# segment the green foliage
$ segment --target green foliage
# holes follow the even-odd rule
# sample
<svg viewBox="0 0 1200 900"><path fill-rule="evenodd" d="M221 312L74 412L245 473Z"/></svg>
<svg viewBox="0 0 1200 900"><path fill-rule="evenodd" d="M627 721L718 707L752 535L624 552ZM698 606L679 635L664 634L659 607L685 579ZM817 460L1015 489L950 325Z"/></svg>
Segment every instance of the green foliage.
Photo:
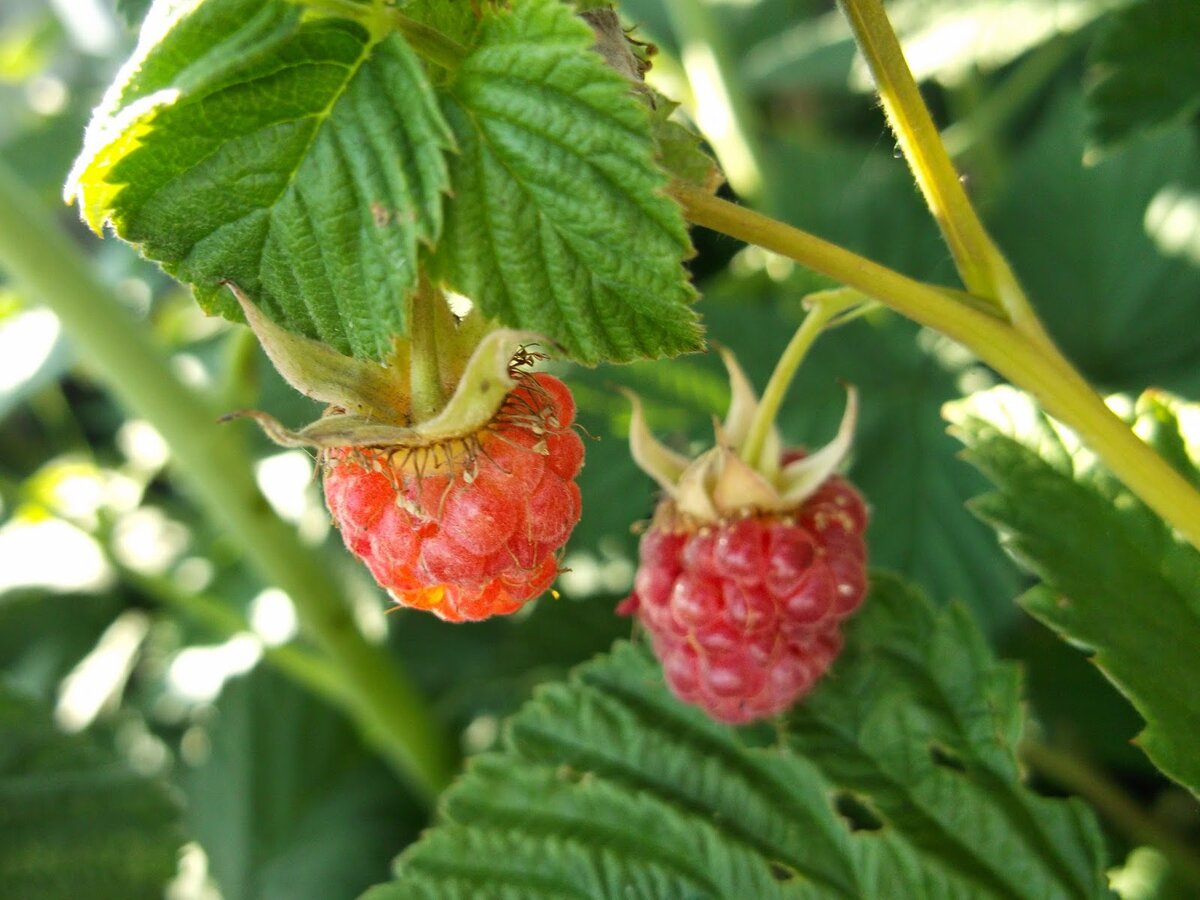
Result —
<svg viewBox="0 0 1200 900"><path fill-rule="evenodd" d="M1091 816L1076 802L1050 801L1024 786L1013 755L1026 725L1013 666L996 663L980 635L1027 671L1032 784L1085 794L1104 813L1113 889L1131 899L1192 896L1200 807L1128 740L1146 723L1140 746L1194 789L1196 613L1194 556L1046 421L979 425L970 450L999 485L979 506L1034 575L1013 564L990 527L963 507L988 484L946 432L941 405L968 396L985 405L996 377L952 343L880 309L820 339L791 389L779 423L788 443L819 444L832 435L851 383L863 401L849 472L870 503L869 558L956 605L936 612L912 589L881 578L831 678L777 726L731 732L672 700L645 649L626 645L527 698L630 632L613 608L629 590L641 521L654 509L654 486L628 459L626 384L645 396L655 432L683 451L707 441L729 395L715 354L591 369L556 367L577 394L587 450L581 519L556 590L515 616L458 626L390 606L331 533L305 461L252 438L244 461L301 534L282 563L318 554L363 628L403 667L449 737L445 766L478 752L423 841L428 814L375 755L382 748L306 627L210 700L192 694L201 657L208 689L245 664L212 643L263 626L262 577L245 560L257 550L203 517L174 468L129 448L143 430L103 387L113 372L56 350L37 373L19 327L38 298L0 283L0 673L5 683L48 704L83 658L100 659L106 627L133 608L149 627L98 716L98 733L165 755L162 779L136 779L89 736L62 737L38 714L45 747L87 747L99 762L38 782L92 791L43 804L8 802L14 776L0 764L0 894L30 899L161 896L181 841L226 898L348 898L385 879L398 852L400 877L369 896L508 896L881 897L1093 896L1103 893L1104 857ZM234 312L218 278L231 277L283 325L365 358L383 357L403 330L418 265L514 325L537 328L585 362L679 352L697 341L681 258L691 251L665 178L708 184L713 170L686 122L716 96L698 80L679 90L681 50L698 46L662 0L623 0L624 21L661 48L652 75L684 107L623 82L588 51L593 36L568 13L585 5L535 0L106 0L130 22L155 6L139 47L101 107L78 173L85 210L139 245L78 237L69 247L126 301L215 411L254 406L293 423L320 415L271 370L248 331L209 319L136 249L183 277L209 311ZM1200 391L1199 269L1190 225L1200 172L1189 6L1152 0L901 0L887 4L972 196L1065 354L1101 389ZM813 0L760 0L708 6L763 174L763 210L918 279L955 286L954 266L883 120L840 12ZM76 19L88 5L5 0L0 18L0 163L41 196L48 222L93 104L133 43L127 33L104 55L81 51ZM778 258L697 228L694 271L706 333L735 351L760 389L800 318L799 297L828 283ZM1140 401L1138 432L1197 484L1195 408L1161 396ZM63 590L56 577L89 561L27 527L39 516L64 516L112 572L110 587ZM98 476L33 509L46 460L83 460ZM154 856L138 885L102 891L84 879ZM0 763L29 734L0 702ZM66 882L39 891L8 876L44 864ZM68 330L61 343L87 352L90 334ZM43 560L47 578L9 587ZM163 785L183 802L181 831ZM1124 128L1097 148L1099 126ZM132 377L171 380L167 368Z"/></svg>
<svg viewBox="0 0 1200 900"><path fill-rule="evenodd" d="M1014 161L1003 191L988 211L989 222L1055 338L1087 376L1107 390L1138 391L1150 383L1194 395L1200 388L1200 330L1193 327L1200 288L1200 270L1183 246L1172 246L1164 231L1173 189L1186 202L1200 182L1200 140L1186 128L1171 128L1089 166L1083 163L1086 125L1079 98L1059 93L1053 99L1039 129L1028 137Z"/></svg>
<svg viewBox="0 0 1200 900"><path fill-rule="evenodd" d="M856 896L1103 897L1100 837L1090 814L1079 803L1040 799L1021 785L1013 752L1023 724L1015 671L994 661L978 632L960 608L936 615L922 596L893 578L881 578L849 632L851 648L829 678L785 725L787 748L751 748L742 736L671 698L649 653L628 643L577 670L568 682L547 686L510 721L502 751L476 758L444 799L442 822L397 860L397 881L367 893L369 899L474 897L482 890L505 897L852 897Z"/></svg>
<svg viewBox="0 0 1200 900"><path fill-rule="evenodd" d="M399 37L380 39L350 21L326 18L302 19L299 7L282 1L209 0L175 16L159 40L146 40L96 114L70 186L94 230L110 220L117 233L195 289L202 306L234 318L236 306L221 283L232 280L285 326L360 356L382 357L391 351L390 337L406 330L404 298L416 288L418 243L435 241L441 229L441 195L448 187L444 152L451 143L423 68ZM149 20L167 13L162 3Z"/></svg>
<svg viewBox="0 0 1200 900"><path fill-rule="evenodd" d="M1086 451L1036 409L1026 396L1010 388L997 388L947 408L958 435L967 445L967 458L985 472L998 489L974 502L976 512L998 529L1009 550L1044 581L1021 598L1022 605L1065 638L1093 653L1093 660L1133 703L1148 723L1137 742L1160 769L1195 792L1200 790L1200 762L1192 737L1200 731L1200 700L1184 686L1192 681L1200 648L1200 552L1175 538L1168 527L1131 494ZM1172 402L1149 393L1139 401L1136 421L1153 425L1159 445L1168 448L1195 481L1195 462L1183 460L1182 441L1195 445L1196 435L1179 436Z"/></svg>
<svg viewBox="0 0 1200 900"><path fill-rule="evenodd" d="M687 305L694 295L678 262L691 248L678 206L661 194L667 179L654 163L647 110L629 92L629 84L589 52L593 34L558 0L528 0L507 13L485 19L478 45L458 69L443 106L460 151L450 164L455 196L447 211L446 235L434 262L453 287L477 301L489 316L551 336L580 362L621 361L698 349L700 331Z"/></svg>
<svg viewBox="0 0 1200 900"><path fill-rule="evenodd" d="M1112 17L1095 48L1093 82L1088 96L1092 114L1090 125L1091 138L1102 148L1110 148L1156 126L1194 116L1200 109L1200 7L1192 0L1140 0Z"/></svg>
<svg viewBox="0 0 1200 900"><path fill-rule="evenodd" d="M282 1L207 0L183 9L161 1L148 18L140 48L97 111L68 189L95 230L110 221L117 233L192 287L205 310L240 318L223 282L233 281L281 325L358 356L384 360L408 327L407 306L428 250L438 245L436 264L450 284L506 325L542 332L583 363L680 353L698 347L700 334L688 304L694 296L679 262L691 249L678 206L660 194L667 180L655 163L647 110L590 47L592 33L559 1L537 0L477 17L459 7L457 25L428 4L411 11L475 44L436 92L424 65L401 37L346 19L303 15L299 5Z"/></svg>
<svg viewBox="0 0 1200 900"><path fill-rule="evenodd" d="M389 773L368 755L346 722L280 675L267 670L259 670L226 686L205 728L207 759L183 776L188 830L206 849L211 874L226 900L324 900L355 895L386 871L386 862L396 846L413 837L422 817ZM256 754L247 757L246 747L256 747Z"/></svg>
<svg viewBox="0 0 1200 900"><path fill-rule="evenodd" d="M111 752L86 735L70 736L59 733L47 712L7 689L0 689L0 881L6 896L36 900L66 900L81 897L97 900L132 900L161 898L163 885L175 871L176 854L182 842L177 808L163 783L137 774Z"/></svg>

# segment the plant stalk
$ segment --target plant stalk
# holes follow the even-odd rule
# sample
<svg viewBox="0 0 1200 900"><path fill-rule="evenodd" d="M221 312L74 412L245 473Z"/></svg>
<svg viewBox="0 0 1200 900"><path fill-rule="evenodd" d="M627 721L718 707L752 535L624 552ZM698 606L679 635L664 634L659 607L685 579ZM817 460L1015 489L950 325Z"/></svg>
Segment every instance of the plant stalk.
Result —
<svg viewBox="0 0 1200 900"><path fill-rule="evenodd" d="M670 190L692 222L778 253L875 299L898 312L959 342L1014 384L1034 394L1046 412L1074 430L1127 487L1194 546L1200 549L1200 494L1120 420L1054 347L1004 321L961 302L942 289L910 278L827 241L684 184L675 183Z"/></svg>
<svg viewBox="0 0 1200 900"><path fill-rule="evenodd" d="M884 11L882 0L843 0L841 5L874 77L883 109L929 208L943 234L968 292L998 305L1017 328L1039 342L1051 343L1003 254L988 235L970 201L923 100L896 35Z"/></svg>
<svg viewBox="0 0 1200 900"><path fill-rule="evenodd" d="M56 313L78 352L98 372L124 407L153 424L171 447L173 461L194 498L213 521L232 536L263 579L287 592L295 605L303 627L352 687L352 715L367 739L423 799L429 800L448 783L454 752L423 697L382 647L367 642L318 555L298 541L295 531L272 512L255 483L249 459L235 431L217 424L214 410L175 378L163 353L90 268L89 261L51 217L42 203L0 162L0 266Z"/></svg>

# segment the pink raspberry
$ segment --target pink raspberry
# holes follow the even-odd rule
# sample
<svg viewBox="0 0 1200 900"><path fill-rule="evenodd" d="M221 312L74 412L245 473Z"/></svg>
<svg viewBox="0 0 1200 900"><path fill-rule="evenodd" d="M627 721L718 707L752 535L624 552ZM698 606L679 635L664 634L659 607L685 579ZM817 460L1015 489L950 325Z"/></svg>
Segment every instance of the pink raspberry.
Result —
<svg viewBox="0 0 1200 900"><path fill-rule="evenodd" d="M679 512L671 499L662 500L642 541L634 591L618 611L637 615L649 633L670 687L681 700L700 706L716 720L738 724L780 713L809 691L837 657L842 644L840 622L859 607L866 589L866 551L863 538L868 513L859 494L842 478L833 474L795 510L785 513L759 514L698 525ZM788 453L785 462L799 457Z"/></svg>
<svg viewBox="0 0 1200 900"><path fill-rule="evenodd" d="M581 494L574 480L583 462L583 443L571 427L576 410L569 389L554 376L538 373L524 376L492 421L475 435L417 450L392 448L339 448L325 452L324 490L327 504L348 548L366 564L380 585L401 605L429 610L447 621L471 621L513 612L548 589L558 573L558 553L580 518Z"/></svg>

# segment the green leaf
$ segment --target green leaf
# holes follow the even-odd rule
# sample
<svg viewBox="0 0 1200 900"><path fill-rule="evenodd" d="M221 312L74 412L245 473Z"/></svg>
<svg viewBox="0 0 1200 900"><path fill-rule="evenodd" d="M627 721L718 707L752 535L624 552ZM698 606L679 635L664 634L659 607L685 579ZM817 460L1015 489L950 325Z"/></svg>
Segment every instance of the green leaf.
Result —
<svg viewBox="0 0 1200 900"><path fill-rule="evenodd" d="M445 234L435 259L443 277L457 291L474 299L486 313L513 327L541 332L561 345L569 356L588 364L676 354L700 347L699 329L688 305L694 296L681 262L691 249L680 208L662 194L667 177L655 164L647 109L630 93L628 83L589 50L594 35L560 0L526 0L508 12L485 15L475 50L463 62L442 104L460 150L451 160L452 202L448 203Z"/></svg>
<svg viewBox="0 0 1200 900"><path fill-rule="evenodd" d="M302 16L299 6L279 0L209 0L182 6L158 0L144 26L140 46L96 112L67 190L95 230L110 221L116 233L192 287L205 309L236 319L241 316L221 282L234 281L279 324L356 356L382 358L391 351L391 336L406 333L405 300L416 287L418 246L436 241L442 227L442 195L448 188L445 154L452 142L422 64L399 37L374 35L349 20Z"/></svg>
<svg viewBox="0 0 1200 900"><path fill-rule="evenodd" d="M876 815L906 849L925 858L931 869L952 874L978 886L978 896L1037 897L1066 896L1104 896L1103 842L1091 812L1079 801L1059 802L1038 796L1022 786L1015 750L1025 725L1017 667L993 662L985 640L963 607L955 604L935 614L919 594L893 581L879 586L868 600L870 607L853 623L842 658L823 686L788 718L790 746L817 764L828 779ZM895 893L884 879L865 896L925 896L918 888Z"/></svg>
<svg viewBox="0 0 1200 900"><path fill-rule="evenodd" d="M1014 671L991 660L985 643L961 608L936 616L923 598L894 579L883 578L851 627L849 649L832 674L789 722L788 747L752 748L738 732L675 700L664 686L658 666L645 649L619 642L611 654L578 668L568 682L545 686L509 723L502 751L476 757L444 798L441 823L397 859L395 881L368 892L367 900L425 897L619 898L1084 897L1104 895L1100 836L1091 815L1081 804L1040 798L1021 786L1012 748L1023 724ZM856 830L838 808L850 791L881 814L873 830ZM921 815L963 830L939 848ZM910 814L888 800L901 789L918 804ZM956 766L937 765L930 752L934 745L955 756ZM897 788L890 778L912 778Z"/></svg>
<svg viewBox="0 0 1200 900"><path fill-rule="evenodd" d="M1021 598L1022 605L1065 639L1087 650L1103 672L1131 701L1148 723L1136 741L1160 770L1195 792L1200 792L1200 760L1193 737L1200 732L1200 696L1183 687L1193 681L1200 647L1200 552L1175 538L1168 526L1131 494L1078 443L1077 439L1040 413L1028 397L1011 388L997 388L947 407L947 414L967 448L967 458L986 473L998 490L975 501L975 510L999 530L1008 549L1044 582ZM1200 410L1147 394L1137 409L1138 430L1147 425L1160 429L1173 418L1173 408L1187 411L1193 424ZM1191 452L1195 453L1197 434L1186 436ZM1188 476L1196 478L1193 462Z"/></svg>
<svg viewBox="0 0 1200 900"><path fill-rule="evenodd" d="M1195 328L1196 297L1200 295L1200 269L1189 256L1189 217L1200 183L1200 142L1193 132L1180 126L1137 142L1091 166L1084 165L1085 117L1081 99L1072 92L1056 97L1042 118L1042 127L1025 145L1006 180L1007 188L987 212L988 222L1055 339L1084 374L1107 391L1139 391L1150 383L1192 396L1200 389L1200 329Z"/></svg>
<svg viewBox="0 0 1200 900"><path fill-rule="evenodd" d="M1113 16L1095 47L1093 81L1088 97L1091 113L1090 136L1102 148L1108 148L1156 126L1185 119L1200 111L1200 5L1193 0L1142 0Z"/></svg>
<svg viewBox="0 0 1200 900"><path fill-rule="evenodd" d="M43 900L109 900L157 900L174 874L182 836L177 824L178 812L164 785L135 773L126 764L86 735L66 735L58 731L47 713L9 691L0 688L0 880L5 896Z"/></svg>
<svg viewBox="0 0 1200 900"><path fill-rule="evenodd" d="M412 839L424 818L391 774L364 749L348 723L273 670L261 666L225 687L203 729L209 754L202 764L185 772L181 782L187 796L187 825L206 851L210 871L226 900L324 900L354 896L387 872L387 862L396 845Z"/></svg>

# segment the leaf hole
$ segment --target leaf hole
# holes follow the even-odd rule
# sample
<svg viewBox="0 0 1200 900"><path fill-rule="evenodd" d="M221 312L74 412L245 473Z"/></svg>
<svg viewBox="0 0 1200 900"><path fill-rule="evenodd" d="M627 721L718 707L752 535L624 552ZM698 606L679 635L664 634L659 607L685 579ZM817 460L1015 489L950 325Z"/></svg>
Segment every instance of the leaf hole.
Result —
<svg viewBox="0 0 1200 900"><path fill-rule="evenodd" d="M869 804L866 799L849 792L841 791L835 794L833 798L834 807L838 813L847 823L851 831L866 831L870 832L883 830L884 824L883 820Z"/></svg>
<svg viewBox="0 0 1200 900"><path fill-rule="evenodd" d="M770 860L768 863L770 872L773 878L777 881L784 883L794 881L799 877L799 873L791 867L777 860Z"/></svg>
<svg viewBox="0 0 1200 900"><path fill-rule="evenodd" d="M953 751L937 743L932 743L929 747L930 760L937 766L961 773L965 773L967 768L960 755Z"/></svg>

